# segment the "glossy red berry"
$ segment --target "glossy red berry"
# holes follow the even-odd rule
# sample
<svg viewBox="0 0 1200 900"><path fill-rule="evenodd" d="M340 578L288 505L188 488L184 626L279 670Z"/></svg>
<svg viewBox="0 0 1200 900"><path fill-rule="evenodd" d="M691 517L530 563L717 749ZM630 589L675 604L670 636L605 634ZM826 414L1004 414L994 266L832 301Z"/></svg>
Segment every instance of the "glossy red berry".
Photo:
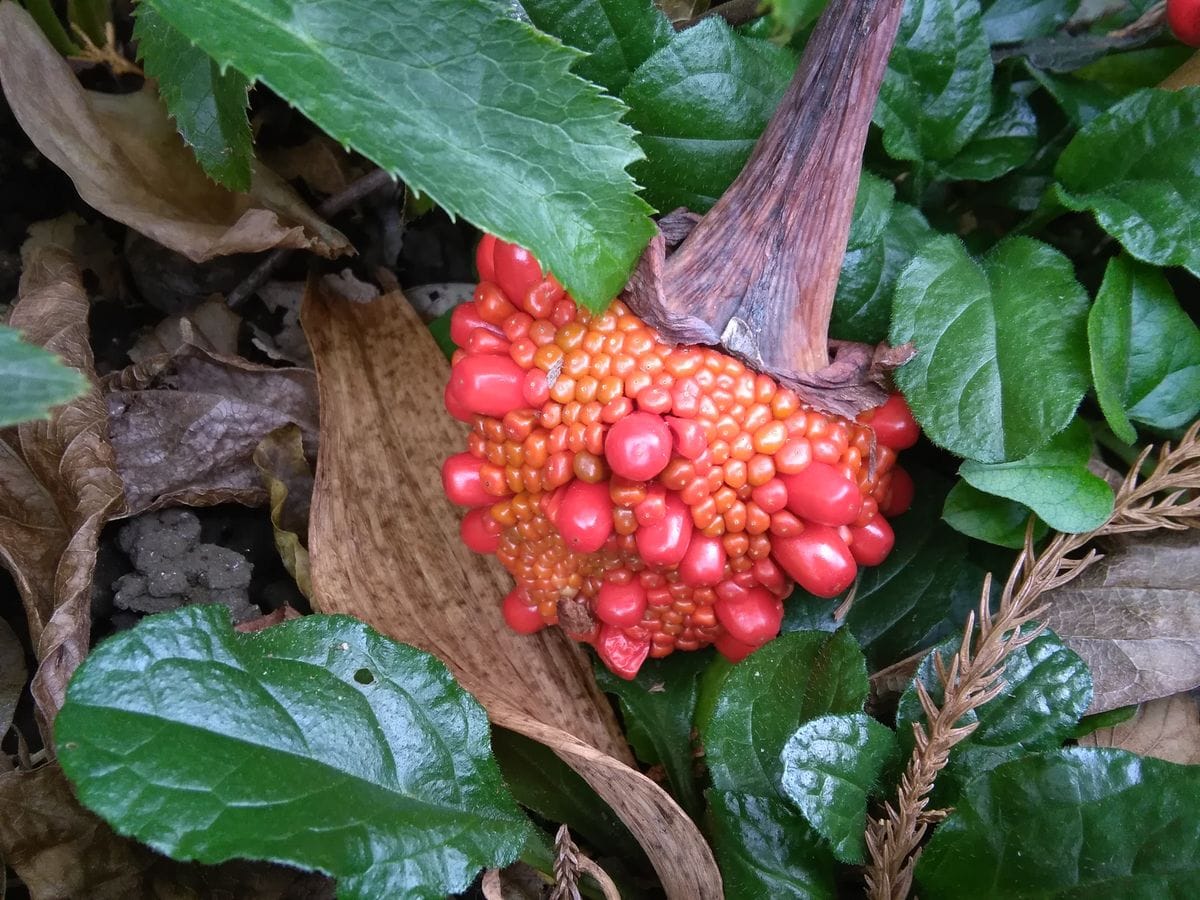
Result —
<svg viewBox="0 0 1200 900"><path fill-rule="evenodd" d="M780 566L805 590L819 597L832 598L849 588L857 575L857 566L849 549L835 528L821 525L808 525L803 532L792 537L774 539L772 547L774 557Z"/></svg>
<svg viewBox="0 0 1200 900"><path fill-rule="evenodd" d="M597 597L595 609L597 617L608 624L620 627L631 627L641 622L647 606L646 591L636 579L625 583L606 582L600 587Z"/></svg>
<svg viewBox="0 0 1200 900"><path fill-rule="evenodd" d="M812 462L800 472L782 477L787 489L787 508L801 518L823 525L836 526L850 524L858 517L862 501L862 496L856 484L845 477L833 466L818 462Z"/></svg>
<svg viewBox="0 0 1200 900"><path fill-rule="evenodd" d="M528 596L522 588L516 588L505 597L502 604L502 611L505 621L512 630L520 634L528 635L538 632L547 624L535 605L531 605Z"/></svg>
<svg viewBox="0 0 1200 900"><path fill-rule="evenodd" d="M693 534L693 523L689 509L676 493L668 493L665 512L662 519L648 526L639 527L635 535L636 547L641 558L648 563L670 566L678 565L687 552Z"/></svg>
<svg viewBox="0 0 1200 900"><path fill-rule="evenodd" d="M889 518L901 515L910 508L915 496L915 486L911 477L904 468L896 467L892 473L890 493L885 504L880 504L880 511Z"/></svg>
<svg viewBox="0 0 1200 900"><path fill-rule="evenodd" d="M853 527L849 530L851 535L850 550L857 563L866 566L876 566L883 562L892 550L895 540L894 532L884 516L876 515L862 527Z"/></svg>
<svg viewBox="0 0 1200 900"><path fill-rule="evenodd" d="M612 508L607 485L573 480L566 489L556 515L555 524L570 549L580 553L592 553L600 549L613 531L613 521Z"/></svg>
<svg viewBox="0 0 1200 900"><path fill-rule="evenodd" d="M524 404L524 388L526 372L508 357L492 355L469 356L456 363L451 370L451 389L461 406L478 414L500 418L510 411L521 408Z"/></svg>
<svg viewBox="0 0 1200 900"><path fill-rule="evenodd" d="M665 421L671 432L673 437L674 452L687 459L696 460L707 448L707 441L702 424L694 419L684 419L673 416L666 416Z"/></svg>
<svg viewBox="0 0 1200 900"><path fill-rule="evenodd" d="M727 554L721 539L704 535L693 535L686 553L680 563L678 569L681 580L686 584L695 587L714 586L720 583L723 577L727 559Z"/></svg>
<svg viewBox="0 0 1200 900"><path fill-rule="evenodd" d="M633 481L643 481L655 477L665 468L671 457L673 442L670 429L662 416L644 412L635 412L614 423L605 437L604 453L610 467L615 474Z"/></svg>
<svg viewBox="0 0 1200 900"><path fill-rule="evenodd" d="M450 336L456 346L463 348L467 346L471 332L477 329L492 331L492 327L480 316L477 304L473 300L456 305L451 313L450 326Z"/></svg>
<svg viewBox="0 0 1200 900"><path fill-rule="evenodd" d="M528 291L543 280L543 275L540 265L530 252L518 246L497 240L493 255L495 271L495 281L504 293L514 305L521 305Z"/></svg>
<svg viewBox="0 0 1200 900"><path fill-rule="evenodd" d="M756 650L760 645L748 644L738 640L727 632L718 636L714 642L715 648L727 659L733 663L738 663Z"/></svg>
<svg viewBox="0 0 1200 900"><path fill-rule="evenodd" d="M782 602L765 589L756 587L743 593L740 597L719 600L714 608L718 620L728 633L742 643L753 646L761 645L778 634L783 618Z"/></svg>
<svg viewBox="0 0 1200 900"><path fill-rule="evenodd" d="M597 652L610 671L623 679L630 680L634 678L649 655L651 643L650 638L635 639L628 636L623 629L610 625L602 625L596 645Z"/></svg>
<svg viewBox="0 0 1200 900"><path fill-rule="evenodd" d="M442 481L444 490L450 501L461 506L476 507L490 506L498 499L484 490L481 474L483 461L468 453L459 453L448 458L442 466Z"/></svg>
<svg viewBox="0 0 1200 900"><path fill-rule="evenodd" d="M460 536L466 546L474 552L485 554L495 553L499 546L500 540L500 529L491 516L489 509L480 507L470 510L464 517L460 526Z"/></svg>
<svg viewBox="0 0 1200 900"><path fill-rule="evenodd" d="M920 436L920 430L903 396L898 393L891 395L887 401L875 410L869 422L878 442L884 446L897 450L908 449L916 443Z"/></svg>
<svg viewBox="0 0 1200 900"><path fill-rule="evenodd" d="M496 278L494 260L494 254L497 238L490 234L485 234L477 247L476 256L476 263L481 282L494 282Z"/></svg>
<svg viewBox="0 0 1200 900"><path fill-rule="evenodd" d="M1176 37L1184 44L1195 47L1200 47L1200 0L1167 0L1166 9L1166 16L1169 27Z"/></svg>
<svg viewBox="0 0 1200 900"><path fill-rule="evenodd" d="M452 416L460 421L470 423L473 419L473 413L459 401L452 388L452 384L448 381L444 393L444 404L447 410Z"/></svg>

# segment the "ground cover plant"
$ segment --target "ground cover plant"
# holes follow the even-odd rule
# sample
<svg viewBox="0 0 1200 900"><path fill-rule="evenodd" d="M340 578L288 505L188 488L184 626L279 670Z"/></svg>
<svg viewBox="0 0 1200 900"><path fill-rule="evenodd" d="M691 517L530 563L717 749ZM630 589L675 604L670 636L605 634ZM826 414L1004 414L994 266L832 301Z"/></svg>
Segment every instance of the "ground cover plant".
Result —
<svg viewBox="0 0 1200 900"><path fill-rule="evenodd" d="M907 897L1188 896L1200 845L1200 542L1200 5L1193 0L726 0L326 0L0 0L0 563L0 897Z"/></svg>

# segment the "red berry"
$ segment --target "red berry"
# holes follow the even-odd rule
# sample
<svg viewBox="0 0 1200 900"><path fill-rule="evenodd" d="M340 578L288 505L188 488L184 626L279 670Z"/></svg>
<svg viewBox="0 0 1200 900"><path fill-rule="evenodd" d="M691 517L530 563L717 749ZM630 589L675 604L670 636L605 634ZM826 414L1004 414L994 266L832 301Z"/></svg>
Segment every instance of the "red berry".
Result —
<svg viewBox="0 0 1200 900"><path fill-rule="evenodd" d="M687 459L696 460L707 448L707 442L702 424L694 420L680 418L673 416L666 416L665 420L673 435L674 452Z"/></svg>
<svg viewBox="0 0 1200 900"><path fill-rule="evenodd" d="M495 553L500 543L499 529L487 508L481 507L470 510L464 517L460 526L460 535L463 542L472 551L483 554Z"/></svg>
<svg viewBox="0 0 1200 900"><path fill-rule="evenodd" d="M530 604L528 597L523 588L517 587L504 598L502 606L502 612L506 622L512 630L518 633L527 635L535 633L545 627L546 623L540 614L537 607Z"/></svg>
<svg viewBox="0 0 1200 900"><path fill-rule="evenodd" d="M744 593L741 597L718 600L714 607L718 620L728 633L742 643L753 646L759 646L777 635L782 622L783 614L782 602L765 589L756 587Z"/></svg>
<svg viewBox="0 0 1200 900"><path fill-rule="evenodd" d="M622 627L632 627L641 622L647 606L646 591L636 579L626 583L617 583L606 581L600 588L596 598L595 610L597 617L607 624Z"/></svg>
<svg viewBox="0 0 1200 900"><path fill-rule="evenodd" d="M451 385L455 395L462 406L478 414L500 418L511 411L522 407L525 403L523 389L527 372L506 356L485 355L468 357L460 361L451 368Z"/></svg>
<svg viewBox="0 0 1200 900"><path fill-rule="evenodd" d="M1166 11L1167 21L1172 32L1184 44L1195 47L1200 47L1200 3L1195 0L1167 0Z"/></svg>
<svg viewBox="0 0 1200 900"><path fill-rule="evenodd" d="M481 469L484 463L469 453L459 453L448 458L442 466L442 481L444 490L448 498L455 504L472 507L491 506L498 499L484 491L481 475Z"/></svg>
<svg viewBox="0 0 1200 900"><path fill-rule="evenodd" d="M659 484L653 483L647 486L645 498L634 506L634 510L637 521L642 526L650 526L662 520L666 513L666 490Z"/></svg>
<svg viewBox="0 0 1200 900"><path fill-rule="evenodd" d="M881 504L880 511L889 518L899 516L910 508L915 495L915 486L911 477L905 470L897 466L892 472L890 492L886 504Z"/></svg>
<svg viewBox="0 0 1200 900"><path fill-rule="evenodd" d="M644 412L635 412L621 419L610 428L605 438L604 449L605 456L613 472L632 481L642 481L650 479L659 474L670 460L672 449L671 432L662 416Z"/></svg>
<svg viewBox="0 0 1200 900"><path fill-rule="evenodd" d="M469 301L456 305L451 313L450 328L450 336L456 347L466 348L471 332L476 329L492 330L490 325L480 316L477 303Z"/></svg>
<svg viewBox="0 0 1200 900"><path fill-rule="evenodd" d="M727 558L723 543L720 538L697 535L693 535L687 551L678 568L680 579L686 584L694 587L714 586L721 582Z"/></svg>
<svg viewBox="0 0 1200 900"><path fill-rule="evenodd" d="M781 478L773 478L765 483L753 489L751 496L754 502L766 513L773 514L785 508L788 500L788 487Z"/></svg>
<svg viewBox="0 0 1200 900"><path fill-rule="evenodd" d="M650 638L646 637L639 640L631 638L620 628L606 624L601 627L596 647L597 651L609 670L623 679L632 680L637 674L649 654L651 643Z"/></svg>
<svg viewBox="0 0 1200 900"><path fill-rule="evenodd" d="M540 265L530 252L516 245L497 240L493 256L495 269L495 281L513 304L522 304L526 295L531 288L543 281L543 275Z"/></svg>
<svg viewBox="0 0 1200 900"><path fill-rule="evenodd" d="M850 528L851 541L850 550L857 563L864 566L876 566L883 562L892 550L895 539L894 531L883 515L876 515L863 526Z"/></svg>
<svg viewBox="0 0 1200 900"><path fill-rule="evenodd" d="M477 247L476 256L476 263L481 281L495 282L494 252L497 241L496 237L490 233L484 235Z"/></svg>
<svg viewBox="0 0 1200 900"><path fill-rule="evenodd" d="M525 377L523 388L523 397L528 405L535 408L542 406L550 397L550 389L546 373L539 369L534 368L529 370Z"/></svg>
<svg viewBox="0 0 1200 900"><path fill-rule="evenodd" d="M759 646L743 643L726 632L716 638L714 645L721 654L732 663L738 663L759 648Z"/></svg>
<svg viewBox="0 0 1200 900"><path fill-rule="evenodd" d="M903 450L911 447L919 440L920 430L903 396L897 393L891 395L885 403L876 409L869 423L879 443L895 450Z"/></svg>
<svg viewBox="0 0 1200 900"><path fill-rule="evenodd" d="M460 402L454 393L452 384L448 381L444 393L444 403L447 410L453 417L461 421L469 423L473 421L473 413Z"/></svg>
<svg viewBox="0 0 1200 900"><path fill-rule="evenodd" d="M565 490L555 521L561 535L571 549L581 553L591 553L600 549L613 531L612 507L607 483L591 483L575 480Z"/></svg>
<svg viewBox="0 0 1200 900"><path fill-rule="evenodd" d="M636 547L641 558L647 563L671 566L677 565L686 554L692 537L693 524L689 508L675 492L667 494L665 515L660 521L652 525L639 527L635 534Z"/></svg>
<svg viewBox="0 0 1200 900"><path fill-rule="evenodd" d="M787 488L787 508L798 516L821 525L837 526L852 523L857 517L861 507L862 497L857 485L843 475L834 467L825 463L813 462L796 474L781 476Z"/></svg>
<svg viewBox="0 0 1200 900"><path fill-rule="evenodd" d="M785 538L776 537L773 541L772 552L779 565L805 590L819 597L832 598L847 589L855 579L857 567L848 547L834 528L821 525L808 525L801 534Z"/></svg>

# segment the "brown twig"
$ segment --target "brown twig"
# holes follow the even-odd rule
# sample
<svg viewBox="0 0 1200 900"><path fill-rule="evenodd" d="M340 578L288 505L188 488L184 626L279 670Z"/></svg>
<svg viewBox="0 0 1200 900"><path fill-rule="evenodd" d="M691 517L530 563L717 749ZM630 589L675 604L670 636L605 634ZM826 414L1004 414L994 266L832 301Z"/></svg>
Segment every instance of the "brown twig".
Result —
<svg viewBox="0 0 1200 900"><path fill-rule="evenodd" d="M939 655L933 659L943 688L943 701L939 706L919 681L915 686L927 723L913 723L915 745L899 785L895 801L885 803L883 816L869 820L866 837L870 860L865 876L869 897L873 900L901 900L908 896L921 843L931 823L941 820L946 811L928 809L935 780L947 763L953 747L968 736L978 724L957 725L965 715L997 696L1003 689L1003 663L1009 654L1033 640L1042 627L1033 623L1045 608L1037 603L1044 594L1071 581L1101 557L1094 548L1080 557L1072 556L1099 536L1163 529L1181 530L1200 526L1200 423L1196 422L1174 449L1164 445L1153 473L1140 480L1141 466L1151 451L1148 447L1134 464L1118 490L1111 518L1097 529L1083 534L1057 534L1040 555L1034 552L1031 520L1023 550L1012 568L994 615L990 610L990 574L985 582L978 611L967 619L960 647L948 664Z"/></svg>
<svg viewBox="0 0 1200 900"><path fill-rule="evenodd" d="M107 22L104 27L105 44L99 47L85 31L73 22L70 26L81 46L81 50L70 58L86 63L109 66L114 75L130 74L143 75L141 68L126 58L116 45L115 30L112 22Z"/></svg>

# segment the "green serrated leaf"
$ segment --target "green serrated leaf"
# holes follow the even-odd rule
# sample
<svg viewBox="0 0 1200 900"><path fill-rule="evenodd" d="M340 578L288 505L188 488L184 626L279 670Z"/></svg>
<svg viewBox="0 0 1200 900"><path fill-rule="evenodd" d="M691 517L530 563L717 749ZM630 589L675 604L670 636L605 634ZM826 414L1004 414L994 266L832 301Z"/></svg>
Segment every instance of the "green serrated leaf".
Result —
<svg viewBox="0 0 1200 900"><path fill-rule="evenodd" d="M614 95L618 95L636 69L652 54L670 42L673 32L670 23L651 0L522 0L522 5L534 25L569 45L590 54L575 65L574 69L581 77L601 85Z"/></svg>
<svg viewBox="0 0 1200 900"><path fill-rule="evenodd" d="M353 0L331 0L318 4L292 0L239 0L218 4L176 0L143 0L222 65L230 65L279 94L335 138L359 151L455 216L461 214L480 227L529 249L590 309L603 309L623 287L654 229L626 167L639 157L632 130L620 121L625 107L568 70L580 54L479 0L376 0L367 15Z"/></svg>
<svg viewBox="0 0 1200 900"><path fill-rule="evenodd" d="M702 813L703 804L697 784L692 730L699 691L699 678L712 660L711 653L675 653L665 659L647 661L632 681L616 677L598 660L593 664L597 682L601 689L619 698L627 739L641 761L650 765L661 764L666 773L672 794L688 814L698 820Z"/></svg>
<svg viewBox="0 0 1200 900"><path fill-rule="evenodd" d="M643 63L620 95L630 109L626 121L640 132L638 139L646 158L631 170L646 187L645 194L651 204L664 213L682 205L696 212L706 212L738 175L787 87L795 67L795 59L790 52L763 41L740 36L715 17L686 30Z"/></svg>
<svg viewBox="0 0 1200 900"><path fill-rule="evenodd" d="M5 386L0 395L0 427L31 420L47 418L52 408L69 401L88 390L88 380L77 370L67 366L53 353L24 341L17 330L0 325L0 382Z"/></svg>
<svg viewBox="0 0 1200 900"><path fill-rule="evenodd" d="M938 164L938 169L943 176L953 179L987 181L996 179L1029 161L1037 147L1037 121L1033 109L1022 92L1006 85L997 86L990 115L954 158Z"/></svg>
<svg viewBox="0 0 1200 900"><path fill-rule="evenodd" d="M1027 457L1012 462L991 464L967 461L961 465L959 472L963 479L975 488L1028 506L1053 529L1066 532L1085 532L1100 526L1112 514L1114 499L1113 491L1103 479L1087 470L1093 447L1091 435L1085 423L1077 417L1068 428L1051 439L1047 445Z"/></svg>
<svg viewBox="0 0 1200 900"><path fill-rule="evenodd" d="M1069 423L1089 383L1086 335L1087 294L1076 280L1072 263L1048 245L1023 237L1006 238L980 259L971 259L959 239L946 235L928 243L900 277L894 295L890 339L894 346L913 341L918 353L895 376L926 436L960 456L986 463L1023 458L1038 449Z"/></svg>
<svg viewBox="0 0 1200 900"><path fill-rule="evenodd" d="M783 750L782 789L816 831L832 845L834 854L842 862L857 864L863 862L865 845L864 835L868 798L885 767L898 751L895 732L863 713L824 716L807 722L796 731Z"/></svg>
<svg viewBox="0 0 1200 900"><path fill-rule="evenodd" d="M1129 445L1136 440L1136 432L1126 413L1125 402L1133 324L1132 316L1133 268L1125 256L1109 260L1104 279L1088 317L1089 352L1095 393L1105 419L1116 436Z"/></svg>
<svg viewBox="0 0 1200 900"><path fill-rule="evenodd" d="M1061 154L1055 170L1057 197L1068 209L1093 212L1099 225L1139 260L1162 266L1179 265L1200 276L1200 242L1194 238L1200 223L1200 169L1195 164L1196 135L1200 132L1200 86L1173 91L1146 90L1133 94L1084 126Z"/></svg>
<svg viewBox="0 0 1200 900"><path fill-rule="evenodd" d="M936 829L916 866L917 892L930 900L990 900L1049 900L1086 897L1143 898L1190 897L1200 881L1200 768L1173 764L1119 750L1073 748L1020 758L1001 765L971 782L959 798L954 813Z"/></svg>
<svg viewBox="0 0 1200 900"><path fill-rule="evenodd" d="M1023 504L978 490L960 479L947 495L942 514L943 520L958 532L981 541L1013 549L1020 549L1024 545L1027 526L1033 511ZM1048 532L1048 526L1039 519L1035 519L1034 540L1039 540Z"/></svg>
<svg viewBox="0 0 1200 900"><path fill-rule="evenodd" d="M989 116L991 104L990 86L993 69L988 42L983 29L978 0L909 0L904 8L896 43L891 54L873 119L883 130L884 148L891 157L902 160L949 160L959 153Z"/></svg>
<svg viewBox="0 0 1200 900"><path fill-rule="evenodd" d="M877 343L886 338L890 321L893 290L899 274L911 261L923 244L938 234L917 208L901 203L894 203L882 232L873 239L848 248L844 258L830 323L830 334L838 339Z"/></svg>
<svg viewBox="0 0 1200 900"><path fill-rule="evenodd" d="M1092 678L1084 661L1049 630L1007 657L1002 678L1004 686L1000 695L955 723L960 726L977 723L976 730L954 747L947 770L939 779L935 801L940 805L953 804L963 783L1017 755L1058 747L1070 737L1092 700ZM921 662L914 680L901 696L897 712L897 730L903 750L907 753L913 746L912 724L926 721L914 685L919 680L936 703L942 703L943 689L934 664L934 654L940 654L947 666L962 640L957 636L945 640Z"/></svg>
<svg viewBox="0 0 1200 900"><path fill-rule="evenodd" d="M1070 19L1080 4L1080 0L982 0L983 15L982 22L989 41L993 44L1004 44L1015 43L1052 34Z"/></svg>
<svg viewBox="0 0 1200 900"><path fill-rule="evenodd" d="M848 249L857 249L876 242L884 232L892 216L895 187L891 182L863 170L860 175L847 243Z"/></svg>
<svg viewBox="0 0 1200 900"><path fill-rule="evenodd" d="M242 74L229 68L223 74L215 61L169 24L150 6L144 3L138 5L134 33L147 75L157 80L160 94L186 143L192 148L203 170L215 181L235 191L246 191L250 189L253 154L252 136L247 113L249 83Z"/></svg>
<svg viewBox="0 0 1200 900"><path fill-rule="evenodd" d="M504 786L489 747L489 725L483 709L434 656L383 637L362 623L344 616L309 616L253 634L234 633L223 606L195 606L150 618L98 646L75 673L55 728L60 760L84 805L106 818L119 831L175 858L213 863L235 858L263 859L325 872L338 877L340 898L439 897L465 889L482 867L502 866L516 858L528 836L528 824Z"/></svg>

